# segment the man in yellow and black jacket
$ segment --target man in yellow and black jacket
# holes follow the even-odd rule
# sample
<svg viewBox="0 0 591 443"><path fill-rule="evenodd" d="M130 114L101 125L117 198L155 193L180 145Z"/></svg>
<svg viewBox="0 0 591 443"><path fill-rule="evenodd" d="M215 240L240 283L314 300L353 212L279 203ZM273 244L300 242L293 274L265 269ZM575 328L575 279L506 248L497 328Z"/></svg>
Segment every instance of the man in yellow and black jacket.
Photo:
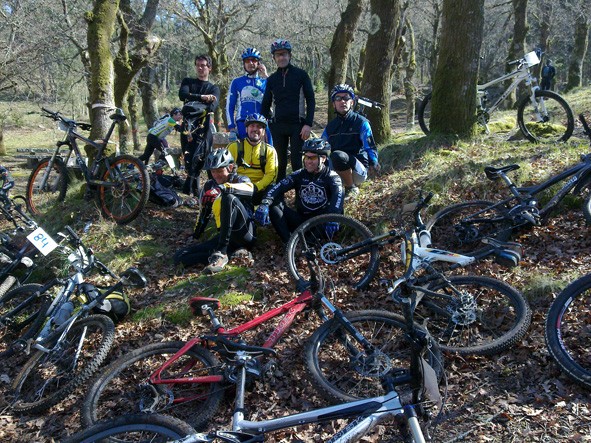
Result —
<svg viewBox="0 0 591 443"><path fill-rule="evenodd" d="M232 142L226 147L236 161L237 169L238 174L249 178L254 186L254 191L252 201L253 205L258 205L268 190L276 181L278 168L276 151L273 146L266 143L265 138L265 134L267 126L267 120L260 114L256 113L247 116L245 120L245 124L247 136L243 139Z"/></svg>

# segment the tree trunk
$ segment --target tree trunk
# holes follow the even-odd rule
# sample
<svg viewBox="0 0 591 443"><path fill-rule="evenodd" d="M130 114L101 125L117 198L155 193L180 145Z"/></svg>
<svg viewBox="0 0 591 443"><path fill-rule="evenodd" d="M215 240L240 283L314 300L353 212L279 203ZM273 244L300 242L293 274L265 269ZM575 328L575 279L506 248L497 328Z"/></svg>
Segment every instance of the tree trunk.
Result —
<svg viewBox="0 0 591 443"><path fill-rule="evenodd" d="M413 129L415 117L416 93L416 88L413 82L413 78L416 71L415 35L414 34L414 30L409 19L407 17L406 24L407 29L405 50L403 54L403 58L405 66L405 76L403 80L406 104L406 125L407 129Z"/></svg>
<svg viewBox="0 0 591 443"><path fill-rule="evenodd" d="M363 8L364 4L364 0L349 0L346 9L341 15L341 19L334 32L330 48L331 63L328 78L328 95L336 84L347 82L347 70L349 53ZM328 118L329 122L334 116L334 109L330 104L330 97L329 95Z"/></svg>
<svg viewBox="0 0 591 443"><path fill-rule="evenodd" d="M510 43L508 52L507 61L512 61L522 57L527 52L525 49L525 41L529 27L527 23L527 0L512 0L513 12L514 19L513 36ZM508 107L513 107L517 100L518 95L523 87L523 85L512 92L506 99ZM516 67L513 65L507 65L506 70L507 73L512 71ZM508 88L514 79L509 79L505 84L505 88Z"/></svg>
<svg viewBox="0 0 591 443"><path fill-rule="evenodd" d="M4 140L4 126L1 121L0 124L0 156L6 156L7 154L5 145Z"/></svg>
<svg viewBox="0 0 591 443"><path fill-rule="evenodd" d="M587 53L589 29L590 28L588 18L582 13L577 15L574 32L573 40L573 48L570 54L570 58L567 82L565 92L567 92L582 85L583 62Z"/></svg>
<svg viewBox="0 0 591 443"><path fill-rule="evenodd" d="M441 23L441 18L442 14L441 5L439 1L432 2L433 8L433 17L434 17L431 29L431 49L428 60L429 70L429 77L431 84L434 78L436 69L439 50L440 41L439 34L439 30Z"/></svg>
<svg viewBox="0 0 591 443"><path fill-rule="evenodd" d="M367 44L363 45L360 51L359 58L359 65L354 87L356 90L361 88L361 84L363 83L363 73L365 68L366 50Z"/></svg>
<svg viewBox="0 0 591 443"><path fill-rule="evenodd" d="M550 54L551 48L551 41L550 37L551 35L553 10L554 4L548 1L549 2L543 2L541 6L542 12L541 11L540 34L540 47L543 52L546 53L546 58L551 58ZM535 72L536 78L541 79L541 72L544 64L542 59L542 62L536 68Z"/></svg>
<svg viewBox="0 0 591 443"><path fill-rule="evenodd" d="M135 81L129 91L128 98L128 103L129 115L131 130L133 145L133 151L141 150L141 145L138 131L139 127L137 101L138 89Z"/></svg>
<svg viewBox="0 0 591 443"><path fill-rule="evenodd" d="M476 89L478 74L479 55L483 36L484 12L484 0L443 0L442 26L440 50L433 86L433 93L430 125L432 133L455 135L462 137L471 136L475 120Z"/></svg>
<svg viewBox="0 0 591 443"><path fill-rule="evenodd" d="M110 125L110 108L114 103L113 90L113 67L110 43L114 31L116 17L119 5L119 0L95 0L92 12L86 15L88 26L87 41L91 69L90 82L91 86L90 95L91 108L90 113L92 128L90 134L92 141L104 138ZM89 146L85 146L90 165L95 155L95 151Z"/></svg>
<svg viewBox="0 0 591 443"><path fill-rule="evenodd" d="M370 0L372 14L377 18L377 29L369 35L366 46L367 50L365 64L366 69L364 70L361 90L364 96L385 104L384 108L380 110L374 108L368 109L367 116L370 121L376 143L385 143L391 136L390 118L391 73L396 47L397 29L400 24L400 5L399 0Z"/></svg>
<svg viewBox="0 0 591 443"><path fill-rule="evenodd" d="M158 104L157 102L158 90L157 74L155 69L151 66L147 65L141 71L139 83L139 87L142 103L142 114L148 129L152 127L154 123L159 117Z"/></svg>

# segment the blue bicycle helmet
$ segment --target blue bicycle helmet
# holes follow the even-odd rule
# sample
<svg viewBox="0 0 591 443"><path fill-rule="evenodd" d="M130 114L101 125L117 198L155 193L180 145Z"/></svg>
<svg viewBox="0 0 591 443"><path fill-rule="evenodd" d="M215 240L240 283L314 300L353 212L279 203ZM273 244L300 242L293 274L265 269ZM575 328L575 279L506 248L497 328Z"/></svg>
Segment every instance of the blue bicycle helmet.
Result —
<svg viewBox="0 0 591 443"><path fill-rule="evenodd" d="M354 91L352 87L346 84L338 84L333 87L333 88L330 95L331 101L334 101L336 94L341 93L348 93L351 97L351 99L355 100L355 95Z"/></svg>
<svg viewBox="0 0 591 443"><path fill-rule="evenodd" d="M270 51L272 55L273 54L278 50L286 50L290 52L291 54L292 47L289 41L288 40L280 39L276 39L271 45Z"/></svg>
<svg viewBox="0 0 591 443"><path fill-rule="evenodd" d="M244 50L241 56L243 61L244 60L248 58L254 58L260 61L262 58L260 51L259 51L255 48L253 48L249 47Z"/></svg>
<svg viewBox="0 0 591 443"><path fill-rule="evenodd" d="M303 145L301 149L302 152L310 152L315 154L320 155L328 156L331 151L331 147L329 142L321 138L311 138L306 140Z"/></svg>
<svg viewBox="0 0 591 443"><path fill-rule="evenodd" d="M262 125L266 128L267 128L268 124L267 119L262 115L258 113L254 113L247 116L244 123L245 127L247 127L252 123L258 123Z"/></svg>

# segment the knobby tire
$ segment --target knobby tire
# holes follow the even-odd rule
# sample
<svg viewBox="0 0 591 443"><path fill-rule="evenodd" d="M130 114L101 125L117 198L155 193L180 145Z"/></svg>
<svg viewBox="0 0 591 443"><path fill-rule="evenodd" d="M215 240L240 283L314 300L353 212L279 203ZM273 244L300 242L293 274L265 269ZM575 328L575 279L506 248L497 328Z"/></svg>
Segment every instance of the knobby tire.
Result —
<svg viewBox="0 0 591 443"><path fill-rule="evenodd" d="M26 192L27 205L31 213L35 215L43 214L58 203L63 202L66 196L68 181L68 175L67 168L61 158L55 158L53 166L45 184L41 189L41 182L45 173L46 168L48 167L50 158L44 158L32 172L28 180Z"/></svg>

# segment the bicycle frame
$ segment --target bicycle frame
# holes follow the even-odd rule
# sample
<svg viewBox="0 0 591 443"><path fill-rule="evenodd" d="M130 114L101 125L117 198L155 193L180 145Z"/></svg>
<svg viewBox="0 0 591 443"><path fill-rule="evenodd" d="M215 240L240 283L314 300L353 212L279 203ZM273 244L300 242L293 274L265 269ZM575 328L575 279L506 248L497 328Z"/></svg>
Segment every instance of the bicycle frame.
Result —
<svg viewBox="0 0 591 443"><path fill-rule="evenodd" d="M535 91L540 88L538 86L530 87L533 82L533 78L529 72L528 67L524 64L512 72L504 75L487 83L481 85L477 85L477 94L479 99L482 99L487 89L497 84L502 83L509 79L516 78L511 84L495 102L494 104L487 109L484 107L482 101L477 104L481 109L485 110L491 115L499 106L518 86L521 82L525 80L527 85L530 89L529 94L532 103L535 103Z"/></svg>

